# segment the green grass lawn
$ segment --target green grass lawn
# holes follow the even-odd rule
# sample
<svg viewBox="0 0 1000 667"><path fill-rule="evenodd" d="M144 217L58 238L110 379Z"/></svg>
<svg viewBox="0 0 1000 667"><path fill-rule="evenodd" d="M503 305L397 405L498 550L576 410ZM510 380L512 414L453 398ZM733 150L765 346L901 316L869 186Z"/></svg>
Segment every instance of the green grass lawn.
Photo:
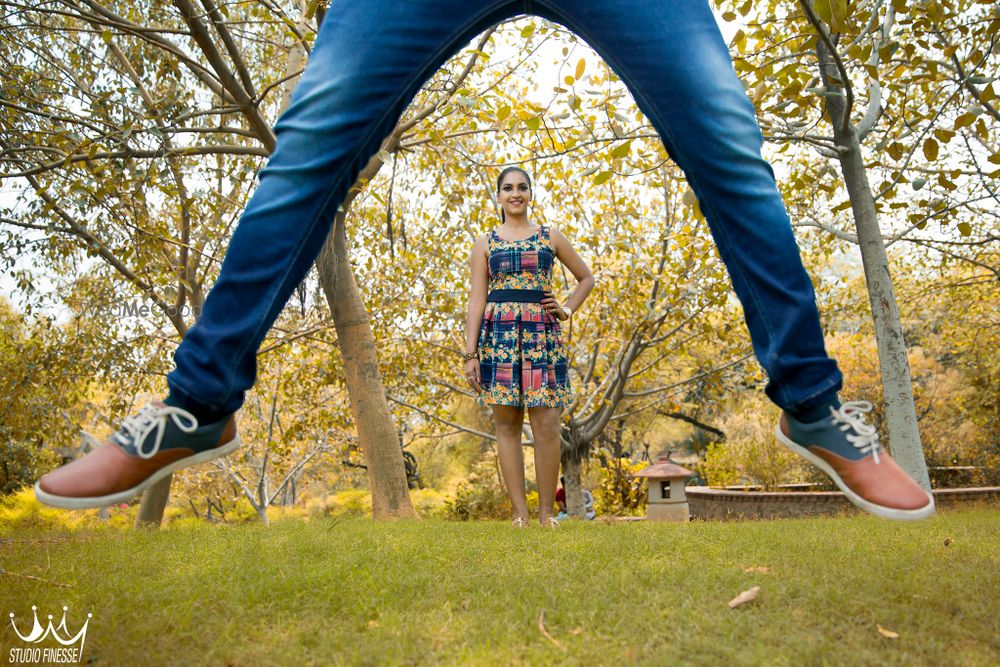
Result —
<svg viewBox="0 0 1000 667"><path fill-rule="evenodd" d="M96 665L236 665L535 664L1000 665L1000 510L992 508L945 512L923 523L895 523L868 517L730 523L696 522L685 525L570 523L554 531L534 527L520 531L500 522L453 523L433 520L378 523L366 520L284 520L271 525L216 526L61 533L25 532L0 536L1 664L6 664L11 646L21 646L6 616L12 610L23 633L30 622L32 605L59 621L65 604L72 632L93 612L83 656ZM757 601L731 610L727 601L754 585L762 587ZM889 639L878 632L877 624L900 635ZM542 610L547 638L538 627Z"/></svg>

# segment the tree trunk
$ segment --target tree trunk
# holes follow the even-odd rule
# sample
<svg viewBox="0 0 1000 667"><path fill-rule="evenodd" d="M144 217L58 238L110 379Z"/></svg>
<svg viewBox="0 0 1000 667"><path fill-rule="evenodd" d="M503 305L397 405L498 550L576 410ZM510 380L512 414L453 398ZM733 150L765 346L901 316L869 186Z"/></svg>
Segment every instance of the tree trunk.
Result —
<svg viewBox="0 0 1000 667"><path fill-rule="evenodd" d="M867 177L860 145L853 130L845 136L843 132L835 132L837 144L850 150L840 153L840 161L852 207L873 318L884 393L884 407L891 451L896 462L926 490L930 490L930 483L919 432L905 342L898 307L890 274L886 250L878 223L874 200Z"/></svg>
<svg viewBox="0 0 1000 667"><path fill-rule="evenodd" d="M161 525L164 512L169 496L172 474L171 474L147 489L143 494L135 527L157 528Z"/></svg>
<svg viewBox="0 0 1000 667"><path fill-rule="evenodd" d="M874 323L883 386L886 421L892 454L897 463L925 489L931 489L919 433L912 389L912 384L900 318L889 269L888 260L860 144L856 130L850 121L845 92L834 53L821 38L816 48L821 74L828 91L833 94L826 97L826 110L833 129L838 156L852 208ZM836 37L827 34L831 46L835 46Z"/></svg>
<svg viewBox="0 0 1000 667"><path fill-rule="evenodd" d="M254 507L262 524L269 526L270 524L269 518L267 512L267 505L255 504Z"/></svg>
<svg viewBox="0 0 1000 667"><path fill-rule="evenodd" d="M564 484L566 495L567 512L570 516L581 519L585 518L585 511L582 490L582 462L580 458L565 450L562 454L562 461Z"/></svg>
<svg viewBox="0 0 1000 667"><path fill-rule="evenodd" d="M360 444L365 456L372 498L373 517L378 519L416 517L409 495L404 462L393 417L389 409L377 360L375 338L350 264L344 216L342 212L336 216L332 232L325 242L317 261L320 281L331 310L343 360L346 383L353 417L357 426Z"/></svg>

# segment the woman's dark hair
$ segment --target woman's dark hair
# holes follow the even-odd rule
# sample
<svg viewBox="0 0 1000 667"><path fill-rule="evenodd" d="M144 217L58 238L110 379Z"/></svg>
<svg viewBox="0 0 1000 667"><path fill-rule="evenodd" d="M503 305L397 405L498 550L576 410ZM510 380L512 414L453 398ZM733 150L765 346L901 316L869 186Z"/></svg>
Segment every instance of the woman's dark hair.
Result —
<svg viewBox="0 0 1000 667"><path fill-rule="evenodd" d="M529 190L531 189L532 185L531 178L527 171L518 166L509 166L501 171L497 179L497 192L499 193L503 180L509 173L516 172L520 172L525 178L528 184ZM504 223L505 221L505 213L501 207L501 218Z"/></svg>

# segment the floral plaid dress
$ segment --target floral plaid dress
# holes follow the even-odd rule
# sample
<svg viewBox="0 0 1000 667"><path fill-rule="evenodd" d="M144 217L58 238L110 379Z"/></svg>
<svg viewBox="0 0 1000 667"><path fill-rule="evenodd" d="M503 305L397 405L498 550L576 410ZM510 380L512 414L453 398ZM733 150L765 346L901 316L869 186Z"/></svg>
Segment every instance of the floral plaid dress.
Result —
<svg viewBox="0 0 1000 667"><path fill-rule="evenodd" d="M545 311L541 303L487 302L480 330L478 347L483 391L476 398L482 405L492 405L564 407L570 403L570 387L567 369L567 357L562 338L559 319ZM492 230L489 236L489 289L550 290L555 256L547 228L541 225L536 234L526 239L514 241L503 240Z"/></svg>

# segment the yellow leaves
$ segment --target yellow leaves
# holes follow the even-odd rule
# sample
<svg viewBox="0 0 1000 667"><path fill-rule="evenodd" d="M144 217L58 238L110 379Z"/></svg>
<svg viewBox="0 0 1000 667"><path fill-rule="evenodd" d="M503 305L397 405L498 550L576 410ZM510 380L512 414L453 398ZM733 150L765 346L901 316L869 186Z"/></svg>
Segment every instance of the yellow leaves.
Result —
<svg viewBox="0 0 1000 667"><path fill-rule="evenodd" d="M685 205L690 206L696 206L698 203L697 197L690 187L685 190L685 191L682 197L682 201Z"/></svg>
<svg viewBox="0 0 1000 667"><path fill-rule="evenodd" d="M527 39L531 37L534 33L537 25L533 22L531 22L522 29L520 34L522 38Z"/></svg>
<svg viewBox="0 0 1000 667"><path fill-rule="evenodd" d="M886 148L886 152L892 157L892 159L897 161L901 159L905 153L906 147L902 143L898 142L893 142Z"/></svg>
<svg viewBox="0 0 1000 667"><path fill-rule="evenodd" d="M577 64L574 75L577 80L581 79L585 71L586 67L586 60L582 57Z"/></svg>
<svg viewBox="0 0 1000 667"><path fill-rule="evenodd" d="M939 151L939 144L934 138L927 138L923 144L923 151L924 155L928 161L936 161Z"/></svg>
<svg viewBox="0 0 1000 667"><path fill-rule="evenodd" d="M532 117L525 120L525 124L528 129L533 131L538 130L541 124L541 118L537 117Z"/></svg>
<svg viewBox="0 0 1000 667"><path fill-rule="evenodd" d="M803 89L803 85L801 81L797 80L793 80L780 92L780 96L785 99L795 99Z"/></svg>
<svg viewBox="0 0 1000 667"><path fill-rule="evenodd" d="M848 27L847 19L849 15L848 0L816 0L814 6L816 13L823 22L830 26L831 30L836 33L840 33L846 31Z"/></svg>
<svg viewBox="0 0 1000 667"><path fill-rule="evenodd" d="M613 174L610 170L604 170L597 174L594 179L594 184L599 185L603 184L611 178Z"/></svg>
<svg viewBox="0 0 1000 667"><path fill-rule="evenodd" d="M942 143L948 144L955 135L955 132L949 131L942 128L938 128L933 131L934 136Z"/></svg>
<svg viewBox="0 0 1000 667"><path fill-rule="evenodd" d="M734 36L731 42L731 46L735 48L737 51L742 52L746 50L746 33L740 28ZM736 64L742 64L750 70L754 67L744 61L738 60Z"/></svg>
<svg viewBox="0 0 1000 667"><path fill-rule="evenodd" d="M955 118L953 129L956 130L972 125L976 119L976 115L970 112L966 112Z"/></svg>
<svg viewBox="0 0 1000 667"><path fill-rule="evenodd" d="M961 235L965 237L971 236L972 232L971 225L967 222L960 222L957 226Z"/></svg>
<svg viewBox="0 0 1000 667"><path fill-rule="evenodd" d="M615 147L611 152L611 156L614 158L621 158L625 157L629 154L632 142L633 141L629 140Z"/></svg>
<svg viewBox="0 0 1000 667"><path fill-rule="evenodd" d="M989 131L984 121L981 117L976 123L976 129L977 133L982 141L988 143L990 139Z"/></svg>

